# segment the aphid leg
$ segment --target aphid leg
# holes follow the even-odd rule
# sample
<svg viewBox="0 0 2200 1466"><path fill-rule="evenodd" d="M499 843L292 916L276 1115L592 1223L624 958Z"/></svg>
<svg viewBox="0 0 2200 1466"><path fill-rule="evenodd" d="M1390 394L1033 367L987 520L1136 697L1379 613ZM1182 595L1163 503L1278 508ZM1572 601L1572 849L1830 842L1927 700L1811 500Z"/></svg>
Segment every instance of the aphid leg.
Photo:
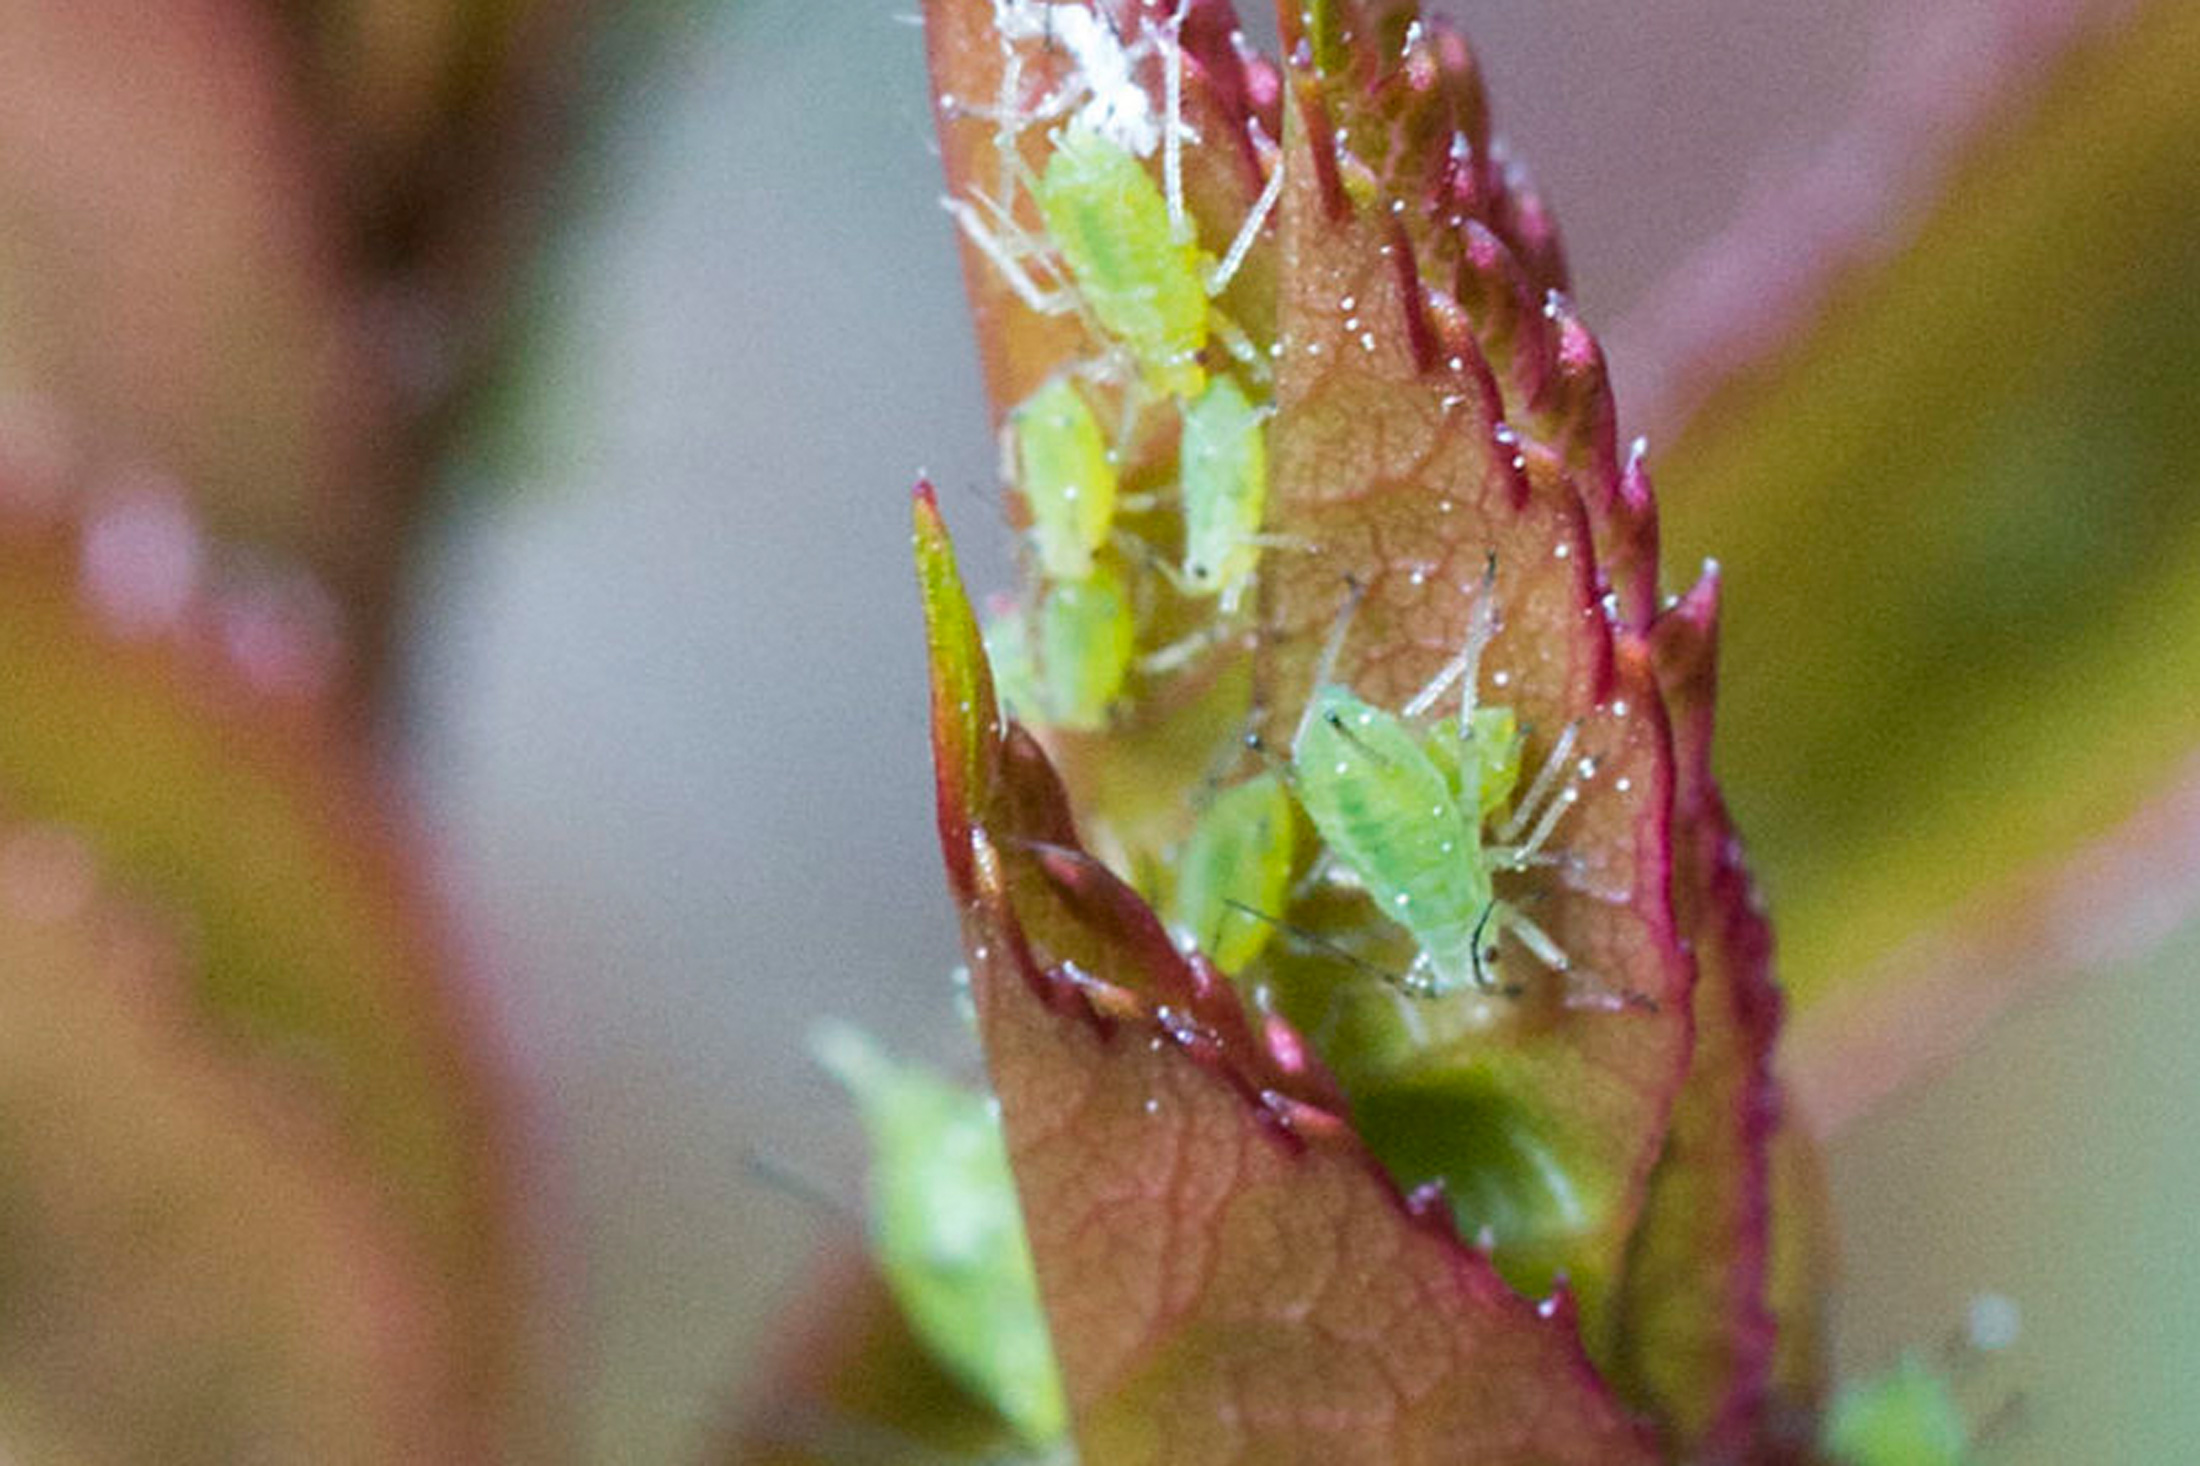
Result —
<svg viewBox="0 0 2200 1466"><path fill-rule="evenodd" d="M1142 656L1137 663L1138 670L1149 676L1167 675L1183 669L1217 647L1226 643L1235 633L1229 625L1215 624L1196 630L1165 646L1156 649Z"/></svg>
<svg viewBox="0 0 2200 1466"><path fill-rule="evenodd" d="M1579 788L1569 783L1554 796L1524 843L1503 852L1506 864L1516 869L1537 857L1562 816L1579 800Z"/></svg>
<svg viewBox="0 0 2200 1466"><path fill-rule="evenodd" d="M1389 988L1394 1008L1413 1045L1417 1048L1427 1048L1430 1040L1419 997L1414 991L1394 982Z"/></svg>
<svg viewBox="0 0 2200 1466"><path fill-rule="evenodd" d="M1249 381L1264 387L1272 383L1273 373L1271 360L1229 315L1210 306L1209 313L1209 333L1221 343L1228 355L1240 366Z"/></svg>
<svg viewBox="0 0 2200 1466"><path fill-rule="evenodd" d="M1565 1005L1569 1008L1616 1012L1629 1008L1657 1012L1656 1000L1633 990L1614 991L1590 974L1574 967L1567 955L1544 929L1510 903L1500 903L1500 922L1504 930L1521 943L1539 962L1566 981Z"/></svg>
<svg viewBox="0 0 2200 1466"><path fill-rule="evenodd" d="M1017 253L1002 241L968 201L951 197L943 200L943 204L967 237L996 268L1015 294L1033 311L1047 315L1061 315L1080 309L1081 303L1073 287L1063 286L1050 291L1039 284L1025 268Z"/></svg>
<svg viewBox="0 0 2200 1466"><path fill-rule="evenodd" d="M1325 886L1340 884L1340 877L1348 877L1352 887L1358 889L1360 884L1356 875L1351 875L1349 871L1325 846L1320 851L1299 883L1292 889L1291 896L1294 901L1310 896Z"/></svg>
<svg viewBox="0 0 2200 1466"><path fill-rule="evenodd" d="M1556 794L1566 765L1578 740L1580 723L1576 720L1567 724L1526 793L1498 834L1499 841L1509 844L1517 840L1532 822L1544 822L1547 813L1543 805ZM1523 853L1533 854L1532 842L1522 848Z"/></svg>
<svg viewBox="0 0 2200 1466"><path fill-rule="evenodd" d="M1262 190L1224 255L1207 276L1206 289L1210 297L1219 296L1227 287L1245 261L1278 201L1284 179L1284 171L1280 158L1271 168Z"/></svg>
<svg viewBox="0 0 2200 1466"><path fill-rule="evenodd" d="M1470 955L1475 986L1484 993L1512 998L1522 996L1523 988L1517 984L1500 984L1487 970L1498 958L1498 950L1494 942L1485 948L1489 927L1499 911L1501 903L1494 896L1486 903L1473 931Z"/></svg>

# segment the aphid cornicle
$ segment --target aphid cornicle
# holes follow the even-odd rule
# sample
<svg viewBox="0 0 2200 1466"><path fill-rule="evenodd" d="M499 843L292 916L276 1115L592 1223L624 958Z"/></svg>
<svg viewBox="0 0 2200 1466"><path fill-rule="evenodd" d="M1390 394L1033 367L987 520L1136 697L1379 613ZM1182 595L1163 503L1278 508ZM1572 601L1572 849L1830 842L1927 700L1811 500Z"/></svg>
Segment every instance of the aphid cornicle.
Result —
<svg viewBox="0 0 2200 1466"><path fill-rule="evenodd" d="M1057 376L1038 389L1011 413L1008 426L1016 479L1031 519L1030 534L1041 573L1050 580L1083 580L1094 573L1094 555L1109 540L1117 508L1118 482L1105 434L1084 394L1067 378Z"/></svg>
<svg viewBox="0 0 2200 1466"><path fill-rule="evenodd" d="M1251 964L1264 950L1288 898L1294 858L1295 816L1280 776L1262 773L1219 794L1201 815L1178 855L1169 914L1178 938L1203 950L1221 971L1234 976Z"/></svg>

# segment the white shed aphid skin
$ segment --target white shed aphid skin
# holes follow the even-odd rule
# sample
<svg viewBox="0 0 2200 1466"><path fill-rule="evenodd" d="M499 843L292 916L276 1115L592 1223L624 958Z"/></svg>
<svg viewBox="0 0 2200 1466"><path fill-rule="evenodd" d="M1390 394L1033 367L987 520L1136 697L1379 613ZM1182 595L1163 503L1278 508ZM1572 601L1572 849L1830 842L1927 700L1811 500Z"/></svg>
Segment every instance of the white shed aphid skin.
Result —
<svg viewBox="0 0 2200 1466"><path fill-rule="evenodd" d="M1293 740L1288 769L1290 787L1327 846L1328 856L1385 917L1406 929L1420 949L1400 985L1410 993L1436 998L1470 989L1508 995L1520 991L1493 978L1497 933L1509 934L1543 965L1567 980L1569 1003L1616 1007L1615 1000L1580 975L1556 940L1495 890L1496 875L1533 867L1579 791L1565 773L1577 736L1572 726L1562 733L1529 789L1492 840L1485 840L1484 824L1510 796L1520 770L1520 738L1510 709L1477 707L1478 662L1496 630L1492 577L1486 577L1472 610L1462 650L1398 713L1370 705L1335 679L1335 668L1359 597L1356 587L1330 635ZM1460 687L1459 715L1429 728L1416 726L1455 683Z"/></svg>

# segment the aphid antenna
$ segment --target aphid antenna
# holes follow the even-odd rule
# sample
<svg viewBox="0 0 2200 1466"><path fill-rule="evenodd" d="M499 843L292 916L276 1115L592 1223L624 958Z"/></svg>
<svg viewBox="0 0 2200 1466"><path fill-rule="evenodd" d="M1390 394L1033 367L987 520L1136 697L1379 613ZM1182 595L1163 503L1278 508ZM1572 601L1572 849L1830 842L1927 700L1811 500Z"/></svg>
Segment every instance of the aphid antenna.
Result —
<svg viewBox="0 0 2200 1466"><path fill-rule="evenodd" d="M1473 714L1477 704L1480 659L1498 630L1494 590L1497 560L1494 549L1486 553L1483 577L1469 612L1467 633L1460 651L1400 710L1407 718L1420 718L1430 711L1455 682L1461 686L1460 726L1462 739L1469 739Z"/></svg>
<svg viewBox="0 0 2200 1466"><path fill-rule="evenodd" d="M1365 595L1365 588L1356 576L1347 574L1344 579L1347 590L1344 602L1340 608L1325 641L1293 741L1295 748L1311 722L1320 687L1333 684L1336 670L1352 622Z"/></svg>
<svg viewBox="0 0 2200 1466"><path fill-rule="evenodd" d="M1236 912L1271 925L1282 935L1354 968L1369 977L1394 985L1401 984L1403 980L1396 974L1366 959L1335 940L1226 896L1223 904Z"/></svg>
<svg viewBox="0 0 2200 1466"><path fill-rule="evenodd" d="M1164 58L1165 113L1163 129L1163 158L1164 190L1172 238L1180 242L1187 240L1191 234L1185 210L1182 174L1182 90L1183 54L1181 41L1182 29L1192 0L1177 0L1166 30L1167 42ZM1211 287L1208 292L1211 297L1218 292Z"/></svg>
<svg viewBox="0 0 2200 1466"><path fill-rule="evenodd" d="M1498 833L1499 842L1510 845L1519 842L1522 854L1533 854L1540 846L1540 840L1520 841L1520 835L1534 823L1547 838L1549 831L1542 826L1553 823L1544 805L1556 797L1561 799L1560 809L1572 802L1556 794L1566 766L1578 741L1581 720L1577 718L1566 724L1526 793Z"/></svg>

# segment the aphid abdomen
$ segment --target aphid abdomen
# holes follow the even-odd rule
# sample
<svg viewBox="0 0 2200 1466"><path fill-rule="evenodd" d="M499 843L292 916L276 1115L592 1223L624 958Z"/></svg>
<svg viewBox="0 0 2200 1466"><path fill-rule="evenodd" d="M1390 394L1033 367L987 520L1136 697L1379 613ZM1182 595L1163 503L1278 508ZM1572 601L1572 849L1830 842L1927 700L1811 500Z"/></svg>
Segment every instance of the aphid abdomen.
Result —
<svg viewBox="0 0 2200 1466"><path fill-rule="evenodd" d="M1103 564L1089 578L1047 585L1038 610L1037 664L1041 695L1052 722L1066 729L1089 731L1103 727L1107 711L1121 691L1134 652L1135 626L1129 597L1118 574Z"/></svg>
<svg viewBox="0 0 2200 1466"><path fill-rule="evenodd" d="M1057 376L1036 391L1011 414L1009 428L1014 444L1018 482L1031 519L1031 537L1043 575L1054 580L1081 580L1093 574L1095 553L1109 538L1117 507L1118 482L1105 435L1088 401L1069 379Z"/></svg>
<svg viewBox="0 0 2200 1466"><path fill-rule="evenodd" d="M1423 735L1392 714L1370 706L1339 687L1323 687L1318 692L1293 744L1293 790L1332 854L1358 877L1382 914L1405 927L1422 948L1435 991L1448 991L1474 981L1473 934L1490 900L1490 876L1481 855L1478 823L1465 817L1448 773L1429 755Z"/></svg>
<svg viewBox="0 0 2200 1466"><path fill-rule="evenodd" d="M1037 185L1036 197L1051 240L1064 259L1093 318L1129 352L1154 390L1191 398L1201 390L1206 378L1198 360L1208 338L1208 302L1197 245L1176 237L1162 192L1135 155L1088 127L1066 128Z"/></svg>
<svg viewBox="0 0 2200 1466"><path fill-rule="evenodd" d="M1184 518L1183 581L1194 592L1232 598L1251 580L1258 563L1260 530L1265 513L1267 468L1262 416L1232 379L1222 375L1184 410L1179 456Z"/></svg>

